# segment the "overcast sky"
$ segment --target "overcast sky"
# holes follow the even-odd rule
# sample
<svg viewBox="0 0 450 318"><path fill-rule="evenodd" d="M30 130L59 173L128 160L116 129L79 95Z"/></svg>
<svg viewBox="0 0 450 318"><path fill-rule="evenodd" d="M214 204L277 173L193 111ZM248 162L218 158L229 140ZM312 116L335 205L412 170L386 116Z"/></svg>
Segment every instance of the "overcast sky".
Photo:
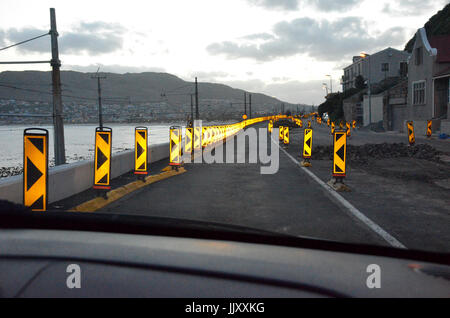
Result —
<svg viewBox="0 0 450 318"><path fill-rule="evenodd" d="M96 71L99 65L103 71L119 73L153 71L171 73L191 82L196 75L202 81L220 82L234 87L267 94L292 103L318 104L324 101L322 83L330 81L325 75L332 74L334 90L341 89L339 82L343 66L351 63L351 57L363 51L372 53L390 46L402 50L406 42L428 19L446 4L448 0L228 0L219 1L213 0L116 1L110 0L45 1L1 0L0 5L0 47L45 33L49 28L49 8L53 6L56 10L60 47L60 56L65 70ZM0 61L50 59L49 36L33 42L0 52ZM32 65L22 66L0 65L0 71L32 69L39 70L51 70L49 65Z"/></svg>

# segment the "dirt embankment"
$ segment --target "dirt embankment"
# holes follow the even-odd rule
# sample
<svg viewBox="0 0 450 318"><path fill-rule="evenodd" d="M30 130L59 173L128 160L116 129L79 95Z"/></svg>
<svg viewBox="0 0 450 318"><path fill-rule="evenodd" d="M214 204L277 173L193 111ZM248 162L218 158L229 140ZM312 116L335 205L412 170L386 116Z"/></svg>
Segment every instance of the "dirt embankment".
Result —
<svg viewBox="0 0 450 318"><path fill-rule="evenodd" d="M442 163L441 158L442 153L437 150L433 147L427 144L417 144L413 146L410 146L404 143L384 143L382 144L367 144L359 146L347 145L347 160L351 163L366 165L368 164L370 160L397 158L403 158L401 157L421 159ZM316 160L332 160L333 156L333 146L316 146L313 150L313 158Z"/></svg>

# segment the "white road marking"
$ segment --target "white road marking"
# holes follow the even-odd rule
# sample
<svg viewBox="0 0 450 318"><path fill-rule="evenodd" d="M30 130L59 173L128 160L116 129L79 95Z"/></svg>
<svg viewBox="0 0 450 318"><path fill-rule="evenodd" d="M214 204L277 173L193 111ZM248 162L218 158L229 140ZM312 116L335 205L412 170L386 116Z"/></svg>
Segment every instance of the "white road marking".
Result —
<svg viewBox="0 0 450 318"><path fill-rule="evenodd" d="M399 248L407 249L405 245L404 245L377 224L367 217L349 202L328 185L319 178L316 175L306 168L301 166L300 162L290 155L286 150L281 147L279 147L287 156L307 174L327 191L344 207L352 214L391 245L391 246Z"/></svg>

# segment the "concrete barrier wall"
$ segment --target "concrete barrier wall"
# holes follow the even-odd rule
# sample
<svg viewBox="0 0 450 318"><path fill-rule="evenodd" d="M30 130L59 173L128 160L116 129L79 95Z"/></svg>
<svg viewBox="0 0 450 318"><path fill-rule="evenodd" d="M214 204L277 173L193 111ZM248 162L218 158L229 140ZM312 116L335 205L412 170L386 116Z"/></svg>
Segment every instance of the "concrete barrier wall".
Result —
<svg viewBox="0 0 450 318"><path fill-rule="evenodd" d="M93 174L94 160L87 160L55 167L49 169L48 192L48 202L51 203L61 200L88 189L92 187L93 183ZM23 203L23 175L0 179L0 199L5 199L17 203ZM113 155L111 165L111 178L117 177L134 169L134 150L130 150ZM155 162L169 157L169 143L162 143L164 144L150 145L149 150L149 162Z"/></svg>

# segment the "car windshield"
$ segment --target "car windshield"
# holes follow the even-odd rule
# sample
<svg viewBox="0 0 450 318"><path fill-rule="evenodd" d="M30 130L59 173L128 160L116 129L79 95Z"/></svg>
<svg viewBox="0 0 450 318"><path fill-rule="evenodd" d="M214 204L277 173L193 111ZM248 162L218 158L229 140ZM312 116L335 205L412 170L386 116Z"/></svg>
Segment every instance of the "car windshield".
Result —
<svg viewBox="0 0 450 318"><path fill-rule="evenodd" d="M285 235L332 241L446 253L450 251L450 5L447 1L256 1L252 0L212 1L130 1L123 3L102 1L58 2L55 8L46 1L19 2L3 1L0 8L0 208L11 202L43 215L49 211L70 215L79 212L169 218L180 224L189 220L250 228Z"/></svg>

